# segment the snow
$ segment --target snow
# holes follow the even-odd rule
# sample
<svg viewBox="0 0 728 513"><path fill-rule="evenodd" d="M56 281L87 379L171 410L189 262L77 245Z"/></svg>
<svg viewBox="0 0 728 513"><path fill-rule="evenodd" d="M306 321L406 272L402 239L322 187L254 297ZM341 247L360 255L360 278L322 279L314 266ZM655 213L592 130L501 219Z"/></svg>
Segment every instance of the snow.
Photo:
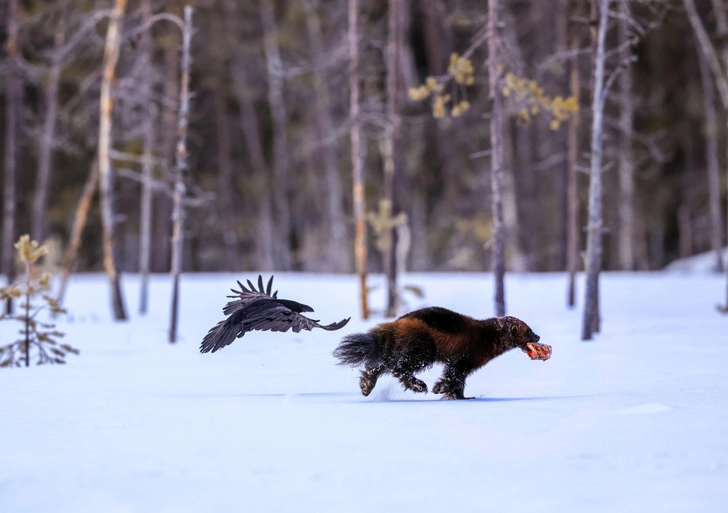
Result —
<svg viewBox="0 0 728 513"><path fill-rule="evenodd" d="M678 259L671 262L664 269L668 271L676 271L688 273L708 273L715 272L716 268L716 252L711 250L694 256ZM728 247L723 249L722 256L724 262L728 261Z"/></svg>
<svg viewBox="0 0 728 513"><path fill-rule="evenodd" d="M526 320L553 350L551 361L532 361L520 351L507 353L469 377L465 394L477 397L469 401L439 401L437 395L406 393L392 377L383 377L369 398L359 395L357 370L337 366L331 352L344 334L366 329L382 319L359 321L355 276L279 274L274 283L281 297L304 301L316 310L314 318L329 323L351 315L354 319L339 332L251 333L216 354L198 354L199 341L221 317L226 293L238 278L257 278L252 274L185 275L182 282L181 341L172 347L166 341L169 295L169 278L156 276L151 285L152 308L147 318L137 315L138 277L123 277L131 322L111 322L106 279L97 275L74 277L67 294L71 317L58 324L70 344L82 350L80 356L69 356L67 365L0 370L1 411L0 416L0 512L11 513L334 512L398 511L515 512L723 512L728 501L728 380L725 364L727 321L713 307L724 298L725 277L709 275L607 273L602 280L603 333L592 343L579 342L581 310L564 308L565 280L562 274L510 275L507 282L508 313ZM435 303L482 319L492 312L492 282L487 274L409 274L402 283L423 286L427 296L410 307ZM436 367L419 375L431 387L441 369ZM0 340L8 340L16 330L1 322ZM376 306L382 305L381 286L372 298Z"/></svg>

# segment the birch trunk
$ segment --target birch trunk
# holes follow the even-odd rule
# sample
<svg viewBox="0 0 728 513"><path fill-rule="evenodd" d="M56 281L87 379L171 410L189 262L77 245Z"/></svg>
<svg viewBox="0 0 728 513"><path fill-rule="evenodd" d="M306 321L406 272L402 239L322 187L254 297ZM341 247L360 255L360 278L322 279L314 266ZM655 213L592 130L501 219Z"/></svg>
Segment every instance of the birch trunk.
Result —
<svg viewBox="0 0 728 513"><path fill-rule="evenodd" d="M706 149L711 227L711 244L714 251L716 260L715 265L716 272L723 272L722 243L723 230L720 203L721 196L720 183L720 175L717 132L717 120L715 100L715 94L712 77L704 56L699 51L699 59L705 116Z"/></svg>
<svg viewBox="0 0 728 513"><path fill-rule="evenodd" d="M239 243L234 221L236 220L234 194L235 188L233 180L232 164L231 160L232 150L227 104L228 97L227 56L226 44L223 27L223 11L219 10L213 15L212 24L212 43L216 50L216 65L215 72L216 88L214 94L216 141L218 176L218 186L220 202L220 220L225 250L226 271L236 271L240 268Z"/></svg>
<svg viewBox="0 0 728 513"><path fill-rule="evenodd" d="M281 270L290 270L292 266L292 258L290 246L291 228L289 197L287 122L287 116L283 91L284 84L282 74L283 70L278 43L278 30L273 9L273 4L268 0L260 0L259 4L264 34L264 51L267 63L268 85L268 98L273 120L274 132L273 155L274 195L277 216L276 220L277 236L275 241L276 247L276 267Z"/></svg>
<svg viewBox="0 0 728 513"><path fill-rule="evenodd" d="M593 113L592 124L589 202L588 212L585 302L582 329L582 340L592 340L594 332L600 332L599 291L599 274L601 267L602 245L602 204L601 200L602 190L602 135L604 102L606 95L604 89L604 79L606 52L605 43L608 21L609 0L599 0L599 24L597 32L597 42L594 72L593 98L592 109Z"/></svg>
<svg viewBox="0 0 728 513"><path fill-rule="evenodd" d="M232 76L234 93L240 107L240 123L243 133L243 138L252 169L252 186L258 199L258 214L256 218L255 256L258 269L264 271L271 271L275 269L275 257L274 238L275 228L272 209L271 189L268 182L269 170L265 161L259 127L259 121L245 72L250 66L242 53L236 53L234 62L230 69ZM234 2L228 0L223 2L227 31L234 30L229 23L235 23L236 15Z"/></svg>
<svg viewBox="0 0 728 513"><path fill-rule="evenodd" d="M232 75L235 92L241 111L241 125L249 159L253 172L253 180L259 203L259 213L257 217L256 238L256 258L259 269L265 271L271 271L275 269L274 244L273 236L275 229L272 210L271 190L268 180L269 171L264 158L260 134L258 116L253 103L249 95L249 87L247 83L244 70L249 68L240 59L232 68Z"/></svg>
<svg viewBox="0 0 728 513"><path fill-rule="evenodd" d="M492 265L495 291L494 297L495 315L499 317L504 316L506 311L504 278L505 274L505 233L503 199L503 178L504 172L503 165L502 114L501 92L499 85L499 49L500 43L498 27L500 6L498 0L490 0L488 4L488 31L490 35L488 41L489 69L489 94L491 103L490 132L491 154L491 203L494 233Z"/></svg>
<svg viewBox="0 0 728 513"><path fill-rule="evenodd" d="M705 28L699 16L695 5L694 0L684 0L685 9L699 45L701 51L711 69L724 109L728 111L728 78L726 75L727 71L722 66ZM726 14L721 5L714 3L716 13L716 17L723 28L722 34L728 33L728 20L726 20ZM726 274L726 304L718 309L728 314L728 263L724 266ZM728 58L728 44L725 45L724 52L724 57ZM728 216L726 219L726 229L728 229ZM725 41L725 34L721 39ZM728 62L724 62L725 67Z"/></svg>
<svg viewBox="0 0 728 513"><path fill-rule="evenodd" d="M570 131L557 131L558 147L563 149L567 156L559 170L558 182L559 188L558 194L559 202L559 248L556 269L568 269L569 220L569 198L570 162L568 158ZM570 7L570 0L556 0L555 15L556 51L564 54L569 51ZM556 83L560 88L568 89L570 84L570 75L564 71L563 77L557 79ZM564 65L564 69L568 70L568 65Z"/></svg>
<svg viewBox="0 0 728 513"><path fill-rule="evenodd" d="M159 140L160 151L164 164L159 167L160 180L171 187L176 151L176 143L177 123L179 107L179 63L178 40L174 38L174 44L164 50L164 74L163 95L166 103L162 106L161 118L162 132ZM156 272L168 272L171 260L172 200L167 194L155 194L153 211L154 219L154 251L151 257L151 269Z"/></svg>
<svg viewBox="0 0 728 513"><path fill-rule="evenodd" d="M353 211L355 223L355 232L354 247L356 272L359 278L360 292L360 302L362 319L367 319L369 315L367 285L367 255L364 186L364 148L362 142L360 110L359 43L359 0L348 0L348 40L350 64L349 75L350 97L350 119L351 125L350 134L351 144L353 195Z"/></svg>
<svg viewBox="0 0 728 513"><path fill-rule="evenodd" d="M389 201L391 206L391 214L394 218L399 212L399 200L396 185L397 176L400 171L400 144L401 118L398 111L399 83L398 77L399 71L399 64L402 42L402 0L388 0L388 37L386 57L387 77L386 81L388 134L384 146L384 185L385 199ZM398 305L397 276L397 233L393 226L388 229L388 238L387 251L384 257L384 267L387 284L387 298L386 317L396 317Z"/></svg>
<svg viewBox="0 0 728 513"><path fill-rule="evenodd" d="M719 176L711 178L710 204L711 214L712 243L714 247L717 247L716 262L719 273L722 265L726 273L726 300L725 311L728 312L728 255L725 262L721 257L722 247L720 240L722 236L720 225L721 221L720 212L720 181ZM719 0L712 0L714 10L719 34L719 38L722 43L721 51L724 73L728 73L728 13L723 3ZM728 205L726 211L726 230L728 230ZM726 168L726 179L728 184L728 165ZM728 231L726 233L726 244L728 244ZM718 187L713 187L714 181L717 182ZM726 150L728 153L728 145L726 145ZM728 110L728 106L725 106L725 110ZM727 97L724 106L728 101Z"/></svg>
<svg viewBox="0 0 728 513"><path fill-rule="evenodd" d="M14 253L16 214L17 141L16 139L18 110L22 99L17 66L15 62L18 52L18 0L10 0L8 8L7 31L7 55L8 69L6 73L6 112L3 199L3 222L1 267L8 284L12 284L16 276ZM13 300L9 297L5 304L5 314L13 314Z"/></svg>
<svg viewBox="0 0 728 513"><path fill-rule="evenodd" d="M146 116L144 120L144 146L143 153L139 232L140 236L139 255L140 291L139 311L143 316L148 311L150 252L151 254L152 190L152 183L154 164L155 128L155 117L156 109L152 98L154 86L153 69L153 52L154 52L151 28L147 28L142 35L142 52L147 60L144 74L145 78L144 87L146 109ZM147 25L150 21L152 14L151 0L143 0L142 7L143 24Z"/></svg>
<svg viewBox="0 0 728 513"><path fill-rule="evenodd" d="M324 46L322 41L321 26L317 11L319 0L304 0L308 36L310 41L314 66L313 81L316 103L316 118L318 126L318 137L321 142L320 152L322 156L325 180L324 189L326 193L326 205L328 232L325 252L329 260L328 265L332 272L350 272L350 259L347 246L343 243L346 239L346 230L344 222L342 187L338 166L338 159L334 137L334 128L328 91L328 83L326 70L320 69L318 63L324 54Z"/></svg>
<svg viewBox="0 0 728 513"><path fill-rule="evenodd" d="M65 40L68 0L62 3L58 22L54 36L54 47L56 51L53 55L48 73L48 82L45 89L45 105L46 109L41 136L35 187L32 210L31 229L32 238L41 242L45 241L47 228L46 213L51 178L56 122L58 114L59 90L62 67L62 56L58 53L63 45Z"/></svg>
<svg viewBox="0 0 728 513"><path fill-rule="evenodd" d="M90 208L95 190L96 190L99 177L98 159L95 158L91 169L84 185L83 191L76 208L68 246L64 258L63 271L57 296L58 302L62 304L67 287L68 281L75 268L81 243L81 238L86 225Z"/></svg>
<svg viewBox="0 0 728 513"><path fill-rule="evenodd" d="M99 160L99 179L101 202L101 215L103 230L103 255L104 267L111 286L113 312L115 320L126 320L127 316L120 281L120 273L117 269L114 252L115 236L115 224L113 200L113 177L110 158L113 107L112 88L115 81L115 70L119 55L121 40L121 31L126 4L126 0L115 0L114 8L110 16L106 37L103 74L101 86L99 142L98 154Z"/></svg>
<svg viewBox="0 0 728 513"><path fill-rule="evenodd" d="M567 269L568 275L567 298L567 305L572 309L576 303L576 277L579 261L579 236L578 213L579 209L578 186L578 174L577 170L579 150L580 116L578 112L569 123L568 132L568 152L567 209L568 224L567 239ZM579 63L576 57L571 63L570 76L570 88L571 94L580 104L581 78ZM572 50L577 50L582 42L577 28L571 26L571 40L570 45Z"/></svg>
<svg viewBox="0 0 728 513"><path fill-rule="evenodd" d="M619 258L621 270L633 270L635 265L635 251L634 247L635 235L634 212L634 156L632 148L634 113L634 100L632 92L632 69L630 65L620 72L619 78L620 96L621 97L619 122L620 126L619 179L619 205L618 209L619 227ZM631 58L632 46L626 44L630 37L628 24L632 16L629 2L622 2L619 7L623 18L619 22L619 46L625 46L624 54L620 57L624 60Z"/></svg>
<svg viewBox="0 0 728 513"><path fill-rule="evenodd" d="M184 242L183 232L184 218L183 202L186 192L184 175L187 165L187 150L186 146L189 110L189 99L190 47L192 31L192 7L185 5L184 14L183 45L181 69L179 113L177 132L178 137L173 195L173 223L170 270L172 277L172 294L169 339L169 343L177 343L179 299L179 283L182 270L182 262Z"/></svg>

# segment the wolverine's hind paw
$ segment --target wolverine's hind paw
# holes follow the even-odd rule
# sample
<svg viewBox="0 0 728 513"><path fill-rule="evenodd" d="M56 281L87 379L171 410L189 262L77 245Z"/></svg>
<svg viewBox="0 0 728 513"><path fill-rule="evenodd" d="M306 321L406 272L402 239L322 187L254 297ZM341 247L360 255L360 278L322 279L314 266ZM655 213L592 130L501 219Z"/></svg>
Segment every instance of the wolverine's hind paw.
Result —
<svg viewBox="0 0 728 513"><path fill-rule="evenodd" d="M373 389L375 384L374 383L366 382L362 379L360 382L360 388L363 396L365 396L365 397L369 395Z"/></svg>
<svg viewBox="0 0 728 513"><path fill-rule="evenodd" d="M416 378L411 378L405 382L403 379L402 383L406 389L412 390L417 393L427 393L428 389L427 385L422 381Z"/></svg>

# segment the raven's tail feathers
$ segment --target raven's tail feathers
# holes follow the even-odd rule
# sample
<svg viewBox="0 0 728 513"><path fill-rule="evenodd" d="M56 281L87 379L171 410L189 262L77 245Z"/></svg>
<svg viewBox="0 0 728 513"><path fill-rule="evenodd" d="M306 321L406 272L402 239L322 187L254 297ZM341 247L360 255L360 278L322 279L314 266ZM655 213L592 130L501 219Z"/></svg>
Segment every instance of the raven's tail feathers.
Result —
<svg viewBox="0 0 728 513"><path fill-rule="evenodd" d="M334 331L339 329L343 327L349 322L351 318L349 317L337 322L332 323L328 325L323 325L317 324L317 327L321 328L328 331Z"/></svg>

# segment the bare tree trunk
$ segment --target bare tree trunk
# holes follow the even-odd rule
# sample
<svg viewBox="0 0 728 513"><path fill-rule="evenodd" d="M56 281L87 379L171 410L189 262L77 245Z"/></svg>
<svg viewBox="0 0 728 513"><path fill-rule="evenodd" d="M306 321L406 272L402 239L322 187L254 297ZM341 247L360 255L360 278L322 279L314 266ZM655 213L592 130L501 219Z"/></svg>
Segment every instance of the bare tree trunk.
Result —
<svg viewBox="0 0 728 513"><path fill-rule="evenodd" d="M713 248L717 247L716 261L718 272L721 270L721 266L725 266L727 289L725 312L728 312L728 261L724 262L721 257L722 250L720 220L720 180L718 175L709 177L712 238ZM721 42L721 50L724 69L724 73L728 73L728 13L723 3L719 0L712 0L713 7L716 18L718 31L718 37ZM727 206L726 228L728 231L728 208ZM728 232L726 232L726 242L728 245ZM728 166L726 173L728 179ZM728 144L725 149L728 151ZM724 110L728 110L727 105ZM714 122L713 127L717 126ZM715 131L715 127L711 130ZM712 173L709 168L709 173Z"/></svg>
<svg viewBox="0 0 728 513"><path fill-rule="evenodd" d="M567 240L567 269L568 273L567 304L571 309L576 305L576 277L579 261L579 234L578 213L579 209L578 186L578 174L577 170L579 150L580 116L578 112L569 123L568 132L568 143L567 212L568 221ZM580 101L581 83L580 65L576 57L571 63L570 76L570 86L571 94L576 100L578 105ZM577 50L582 42L578 30L572 26L570 30L571 34L571 40L570 45L572 50Z"/></svg>
<svg viewBox="0 0 728 513"><path fill-rule="evenodd" d="M144 89L146 109L146 116L144 122L144 144L142 170L140 221L139 267L140 277L140 294L139 311L143 316L148 310L150 254L151 250L152 194L152 175L154 167L154 157L156 108L152 98L154 86L153 69L153 56L154 52L151 28L147 28L142 35L142 50L147 60L146 64ZM151 0L144 0L142 4L143 22L146 26L150 21L152 14Z"/></svg>
<svg viewBox="0 0 728 513"><path fill-rule="evenodd" d="M500 44L499 29L499 16L500 4L498 0L489 0L488 5L488 29L489 35L488 44L489 66L489 94L491 103L490 132L491 154L491 202L494 232L492 265L493 271L495 292L494 297L495 315L499 317L504 316L506 312L505 297L505 232L503 198L504 166L502 131L502 102L499 84L499 50Z"/></svg>
<svg viewBox="0 0 728 513"><path fill-rule="evenodd" d="M360 110L359 41L358 29L359 25L359 0L348 0L348 38L350 65L349 75L350 97L350 114L351 126L350 130L353 184L353 211L355 223L355 234L354 247L356 272L359 278L360 292L360 300L362 319L367 319L369 315L367 285L367 255L365 209L364 186L364 148L362 142Z"/></svg>
<svg viewBox="0 0 728 513"><path fill-rule="evenodd" d="M171 187L176 149L176 128L178 115L179 83L179 53L177 47L177 40L173 38L174 44L164 50L164 69L165 77L163 87L163 94L165 103L162 107L161 119L162 131L160 143L160 153L164 160L164 165L159 165L160 180ZM154 251L151 257L151 268L156 272L167 272L171 261L172 199L166 194L155 194L153 212L154 218ZM176 33L172 32L169 39L176 37Z"/></svg>
<svg viewBox="0 0 728 513"><path fill-rule="evenodd" d="M274 225L272 206L271 189L268 182L269 170L264 157L258 117L253 100L250 95L250 88L247 82L245 71L251 67L244 59L242 53L236 53L234 61L230 69L232 76L234 92L240 107L243 138L252 169L252 184L259 202L259 208L256 223L255 256L258 269L266 271L275 270ZM235 23L236 18L235 3L229 0L223 2L227 30L229 31L230 23Z"/></svg>
<svg viewBox="0 0 728 513"><path fill-rule="evenodd" d="M115 235L115 223L113 201L113 177L110 158L113 102L112 93L112 87L115 80L115 70L119 55L121 40L121 29L127 0L115 0L114 8L111 14L107 31L104 55L104 69L101 88L99 140L98 156L99 160L99 177L101 204L101 214L103 230L103 240L104 266L111 285L111 290L113 310L115 320L126 320L127 316L120 281L120 273L117 269L114 253Z"/></svg>
<svg viewBox="0 0 728 513"><path fill-rule="evenodd" d="M63 303L68 281L76 265L82 234L87 222L89 210L91 205L94 193L97 187L99 175L98 158L95 158L84 186L83 191L76 208L68 246L64 257L63 272L60 283L57 299L59 303Z"/></svg>
<svg viewBox="0 0 728 513"><path fill-rule="evenodd" d="M273 4L268 0L260 0L259 4L264 33L264 50L267 64L268 78L268 97L273 120L274 130L273 171L275 180L274 193L277 217L276 221L277 235L276 267L282 270L290 270L292 266L292 258L290 246L291 226L289 199L287 120L285 101L283 90L282 63L278 43L278 30L273 9Z"/></svg>
<svg viewBox="0 0 728 513"><path fill-rule="evenodd" d="M234 187L231 157L232 153L227 104L228 97L227 56L222 17L224 16L222 9L212 15L212 43L216 50L216 65L215 74L216 86L214 94L216 132L217 158L220 202L221 212L220 219L225 250L226 271L235 271L240 268L239 243L234 223L235 217Z"/></svg>
<svg viewBox="0 0 728 513"><path fill-rule="evenodd" d="M699 59L705 116L706 130L706 144L708 181L711 227L711 243L716 256L716 272L723 272L722 245L723 230L720 203L720 176L717 133L717 120L715 100L715 93L711 74L703 54L699 51Z"/></svg>
<svg viewBox="0 0 728 513"><path fill-rule="evenodd" d="M619 225L619 253L620 267L624 270L633 270L635 265L634 248L635 236L634 213L634 155L632 149L634 110L634 101L632 91L632 70L630 65L620 72L619 78L620 94L620 120L619 185L619 205L618 209ZM622 18L619 22L619 45L624 47L623 62L631 57L632 45L627 45L630 35L628 25L632 17L631 9L628 2L621 2L620 7Z"/></svg>
<svg viewBox="0 0 728 513"><path fill-rule="evenodd" d="M253 172L253 179L258 198L260 202L260 210L257 218L256 257L258 269L269 271L275 269L274 246L273 234L274 230L271 195L271 191L267 179L269 172L264 158L257 114L255 107L248 93L249 89L244 72L245 62L239 61L231 68L236 97L241 109L241 125L248 154Z"/></svg>
<svg viewBox="0 0 728 513"><path fill-rule="evenodd" d="M568 159L569 145L569 132L558 131L557 135L558 147L563 149L567 156L559 170L558 182L559 220L559 246L556 269L563 270L568 269L569 220L569 183L570 163ZM555 15L556 52L565 54L569 51L570 7L571 0L556 0ZM565 72L562 77L557 78L557 85L565 89L569 88L570 76ZM568 70L568 64L563 67Z"/></svg>
<svg viewBox="0 0 728 513"><path fill-rule="evenodd" d="M47 228L46 209L49 192L57 115L58 111L60 77L62 69L62 56L58 53L65 40L67 14L66 11L69 1L65 0L60 7L61 11L54 35L54 47L56 51L53 55L48 73L48 82L45 89L45 105L46 109L40 141L40 146L32 211L31 230L32 238L41 242L45 241Z"/></svg>
<svg viewBox="0 0 728 513"><path fill-rule="evenodd" d="M679 207L677 212L678 224L679 254L681 258L686 258L692 255L693 241L693 234L690 208L687 202L683 202L683 204Z"/></svg>
<svg viewBox="0 0 728 513"><path fill-rule="evenodd" d="M390 202L392 218L399 214L399 199L396 184L397 176L400 172L400 159L401 118L399 112L399 65L402 42L402 0L389 0L388 11L387 72L386 88L387 92L387 119L389 132L385 142L384 169L384 184L385 198ZM397 233L393 226L388 229L388 240L387 251L384 257L384 266L387 283L387 298L386 317L394 317L397 313L398 304L396 251L397 243Z"/></svg>
<svg viewBox="0 0 728 513"><path fill-rule="evenodd" d="M10 0L8 8L7 31L7 53L8 69L6 73L6 116L3 194L4 193L2 248L2 270L5 275L8 284L13 283L15 276L14 243L15 239L17 152L17 139L16 141L18 112L22 98L16 62L18 51L18 0ZM5 314L13 314L13 299L7 298L5 306Z"/></svg>
<svg viewBox="0 0 728 513"><path fill-rule="evenodd" d="M325 188L327 202L326 207L327 215L328 235L325 252L328 257L331 270L335 272L350 272L350 254L346 245L341 243L346 240L346 228L344 222L342 187L338 166L338 158L336 150L335 140L329 140L334 136L334 132L327 79L327 73L318 66L317 62L324 54L324 47L321 34L321 26L317 12L319 0L305 0L306 20L308 34L311 46L314 65L313 80L316 102L316 117L319 129L318 136L324 142L320 150L322 155L326 180Z"/></svg>
<svg viewBox="0 0 728 513"><path fill-rule="evenodd" d="M711 69L724 109L728 111L728 76L726 76L727 71L722 70L720 61L697 11L694 0L683 0L687 15L696 37L701 51ZM728 20L725 12L718 3L714 2L716 16L721 28L721 38L724 42L728 31ZM718 308L724 313L728 313L728 262L725 266L726 274L726 304ZM728 42L724 48L724 60L728 62ZM728 230L728 216L725 223Z"/></svg>
<svg viewBox="0 0 728 513"><path fill-rule="evenodd" d="M189 100L190 48L192 32L192 7L186 5L184 11L183 48L182 55L178 128L178 137L173 195L173 223L172 242L171 273L173 281L169 337L169 343L175 343L177 339L179 300L179 282L182 269L182 261L184 242L183 232L184 218L183 202L186 191L184 176L187 165L187 135L189 111Z"/></svg>
<svg viewBox="0 0 728 513"><path fill-rule="evenodd" d="M602 136L604 103L606 95L604 84L605 62L606 58L605 43L608 21L608 12L609 0L599 0L599 25L597 35L597 44L595 60L592 109L593 113L592 125L589 206L587 234L586 286L582 333L582 340L592 340L594 332L600 332L599 291L599 274L601 267L602 245L602 204L601 200L602 190Z"/></svg>

